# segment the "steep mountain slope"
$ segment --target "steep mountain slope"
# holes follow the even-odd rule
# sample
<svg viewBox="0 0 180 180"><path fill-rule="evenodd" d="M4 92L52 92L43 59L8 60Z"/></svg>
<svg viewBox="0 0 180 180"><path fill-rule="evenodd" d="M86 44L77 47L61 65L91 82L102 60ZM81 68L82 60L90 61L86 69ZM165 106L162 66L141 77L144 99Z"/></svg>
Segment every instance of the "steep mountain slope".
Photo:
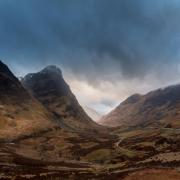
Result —
<svg viewBox="0 0 180 180"><path fill-rule="evenodd" d="M35 98L36 98L50 111L58 118L64 119L63 120L64 125L69 127L70 128L78 130L83 130L83 131L87 129L93 131L101 127L91 120L91 119L85 112L79 104L69 87L64 80L60 69L55 66L49 66L37 73L31 74L26 75L22 80L22 84L23 84L25 88L29 90Z"/></svg>
<svg viewBox="0 0 180 180"><path fill-rule="evenodd" d="M100 120L102 115L95 110L87 106L85 106L83 107L85 111L94 121L98 122Z"/></svg>
<svg viewBox="0 0 180 180"><path fill-rule="evenodd" d="M128 98L123 102L114 110L110 113L102 118L100 122L104 125L111 126L143 126L143 127L147 126L160 127L164 126L171 127L175 127L179 128L180 126L180 85L173 85L175 86L170 86L166 88L153 91L145 95L141 95L137 94L133 95Z"/></svg>
<svg viewBox="0 0 180 180"><path fill-rule="evenodd" d="M6 140L10 139L14 139L21 136L26 136L39 131L49 129L47 128L52 128L55 124L51 121L49 120L51 116L43 106L37 101L29 95L29 94L24 88L19 81L12 73L7 66L0 61L0 138L1 140L6 139Z"/></svg>

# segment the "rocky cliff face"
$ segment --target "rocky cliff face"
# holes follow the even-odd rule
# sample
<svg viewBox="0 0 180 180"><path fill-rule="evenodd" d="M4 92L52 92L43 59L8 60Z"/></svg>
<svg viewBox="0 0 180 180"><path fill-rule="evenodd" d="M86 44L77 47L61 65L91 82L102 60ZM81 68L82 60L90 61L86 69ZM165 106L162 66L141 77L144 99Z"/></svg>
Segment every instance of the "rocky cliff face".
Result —
<svg viewBox="0 0 180 180"><path fill-rule="evenodd" d="M15 101L19 101L17 102L21 103L27 100L28 100L29 95L25 89L23 87L19 81L12 73L7 66L0 61L0 98L1 96L0 101L3 101L4 103L8 103L8 99L10 99L12 103L13 99Z"/></svg>
<svg viewBox="0 0 180 180"><path fill-rule="evenodd" d="M170 86L166 88L153 91L145 95L140 95L136 94L130 97L123 102L114 110L109 114L105 116L101 119L101 123L105 125L112 126L141 126L145 127L146 126L159 127L163 126L164 127L180 127L180 85L176 85L174 86Z"/></svg>
<svg viewBox="0 0 180 180"><path fill-rule="evenodd" d="M72 129L79 130L94 130L99 128L101 127L91 120L91 119L85 112L81 106L79 104L77 100L71 91L70 88L64 80L60 69L55 66L49 66L37 73L31 74L29 74L22 79L22 83L26 89L30 91L34 97L38 99L49 111L53 113L56 118L62 119L65 126L67 126Z"/></svg>

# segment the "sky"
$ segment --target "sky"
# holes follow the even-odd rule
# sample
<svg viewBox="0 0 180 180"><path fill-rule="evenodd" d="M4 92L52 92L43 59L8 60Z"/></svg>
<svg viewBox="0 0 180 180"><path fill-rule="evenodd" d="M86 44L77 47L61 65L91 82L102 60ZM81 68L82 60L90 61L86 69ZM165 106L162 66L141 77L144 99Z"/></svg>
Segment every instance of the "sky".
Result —
<svg viewBox="0 0 180 180"><path fill-rule="evenodd" d="M28 73L38 71L48 65L56 65L60 67L66 80L79 101L81 105L90 107L102 114L106 114L129 96L135 93L139 93L143 94L154 89L178 83L180 82L180 1L178 0L75 0L0 0L0 59L9 66L14 73L18 76L23 76Z"/></svg>

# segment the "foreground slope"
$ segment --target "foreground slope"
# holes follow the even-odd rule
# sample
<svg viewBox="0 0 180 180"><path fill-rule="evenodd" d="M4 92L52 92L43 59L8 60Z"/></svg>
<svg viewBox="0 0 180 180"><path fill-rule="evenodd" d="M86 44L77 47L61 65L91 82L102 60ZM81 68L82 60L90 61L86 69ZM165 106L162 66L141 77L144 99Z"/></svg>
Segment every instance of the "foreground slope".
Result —
<svg viewBox="0 0 180 180"><path fill-rule="evenodd" d="M50 120L51 116L41 104L29 95L29 94L24 88L19 81L13 74L6 65L1 62L0 63L0 138L2 141L6 141L12 139L14 139L18 137L30 135L31 134L42 130L46 130L55 126L55 124Z"/></svg>
<svg viewBox="0 0 180 180"><path fill-rule="evenodd" d="M144 127L148 126L159 127L166 127L164 126L179 128L180 126L180 85L173 85L175 86L170 86L166 88L153 91L145 95L141 95L137 94L133 95L128 98L123 102L114 110L112 112L105 116L101 119L101 123L104 125L111 126L129 126L140 126Z"/></svg>
<svg viewBox="0 0 180 180"><path fill-rule="evenodd" d="M91 118L87 115L83 109L79 104L76 98L71 91L70 88L64 80L61 71L58 67L54 66L49 66L37 73L31 74L26 75L22 80L24 87L30 91L34 97L38 99L44 106L58 118L64 119L63 120L64 125L72 129L86 131L86 129L93 131L97 129L102 128L101 127L91 120Z"/></svg>
<svg viewBox="0 0 180 180"><path fill-rule="evenodd" d="M0 144L0 179L29 179L33 180L46 179L57 179L82 180L87 179L92 180L96 179L101 180L120 180L141 179L145 180L154 179L160 180L163 179L174 180L179 179L180 175L179 169L180 167L180 129L164 128L160 129L146 128L138 128L140 129L122 130L118 129L117 131L112 129L112 135L106 136L81 134L74 133L70 134L69 133L57 130L41 134L37 136L27 138L17 141L13 144Z"/></svg>

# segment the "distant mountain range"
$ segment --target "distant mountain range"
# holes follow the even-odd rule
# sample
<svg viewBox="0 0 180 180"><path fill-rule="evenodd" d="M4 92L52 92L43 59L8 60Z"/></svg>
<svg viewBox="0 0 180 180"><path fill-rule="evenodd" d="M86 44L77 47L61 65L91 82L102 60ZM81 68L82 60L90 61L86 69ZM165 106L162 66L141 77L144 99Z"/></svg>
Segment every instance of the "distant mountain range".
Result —
<svg viewBox="0 0 180 180"><path fill-rule="evenodd" d="M101 119L102 115L92 108L87 106L85 106L83 107L86 113L96 122L97 122Z"/></svg>
<svg viewBox="0 0 180 180"><path fill-rule="evenodd" d="M61 70L55 66L48 66L41 71L36 73L32 73L27 75L19 81L13 74L6 65L0 62L0 116L1 120L0 125L1 130L0 133L0 138L15 138L22 135L27 135L40 130L43 130L55 127L59 127L65 129L77 131L94 131L103 129L103 127L94 122L86 113L90 114L96 122L99 119L100 124L112 127L135 127L139 126L144 127L173 127L177 128L180 127L180 85L176 85L150 92L145 95L135 94L129 97L110 113L100 119L100 115L94 110L88 107L85 107L85 111L79 104L76 98L71 91L69 86L64 80Z"/></svg>
<svg viewBox="0 0 180 180"><path fill-rule="evenodd" d="M151 92L145 95L135 94L129 97L111 112L107 115L103 117L100 121L101 124L114 127L125 127L140 126L145 127L149 126L154 127L171 127L180 128L180 85L173 85L175 86L170 86L163 89L159 89Z"/></svg>

